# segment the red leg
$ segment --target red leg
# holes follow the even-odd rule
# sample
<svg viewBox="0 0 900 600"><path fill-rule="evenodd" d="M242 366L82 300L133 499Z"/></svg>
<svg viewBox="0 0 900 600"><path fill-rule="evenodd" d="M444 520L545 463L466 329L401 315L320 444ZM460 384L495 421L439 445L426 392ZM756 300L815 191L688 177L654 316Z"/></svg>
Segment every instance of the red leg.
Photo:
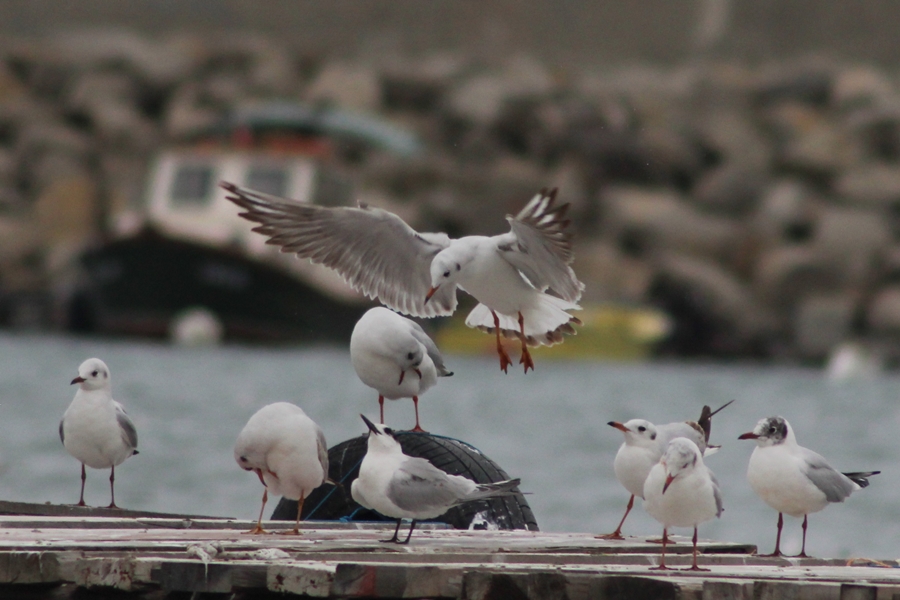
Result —
<svg viewBox="0 0 900 600"><path fill-rule="evenodd" d="M522 346L522 352L519 364L524 364L524 372L527 373L529 368L534 372L534 363L528 350L527 341L524 329L524 317L520 311L518 314L518 321L520 330L519 335Z"/></svg>
<svg viewBox="0 0 900 600"><path fill-rule="evenodd" d="M777 523L777 530L776 543L774 551L772 554L764 555L759 555L765 557L777 557L782 556L780 549L780 541L783 525L783 516L780 512Z"/></svg>
<svg viewBox="0 0 900 600"><path fill-rule="evenodd" d="M697 528L695 525L694 529L693 540L693 555L692 566L687 570L698 571L711 571L708 569L700 568L697 563L697 547L698 535Z"/></svg>
<svg viewBox="0 0 900 600"><path fill-rule="evenodd" d="M378 398L380 409L380 424L384 425L384 399L383 395L379 395L379 400Z"/></svg>
<svg viewBox="0 0 900 600"><path fill-rule="evenodd" d="M257 524L254 528L244 533L252 534L256 534L267 533L263 528L261 523L263 518L264 508L267 502L268 497L267 494L267 488L264 488L264 492L262 500L262 504Z"/></svg>
<svg viewBox="0 0 900 600"><path fill-rule="evenodd" d="M796 556L805 558L807 555L805 552L805 546L807 530L808 523L807 522L807 515L804 515L804 518L802 526L802 546L801 553Z"/></svg>
<svg viewBox="0 0 900 600"><path fill-rule="evenodd" d="M621 529L624 522L633 507L634 501L634 495L631 495L624 515L617 527L615 531L609 534L604 534L595 536L596 538L603 539L619 540L624 539L621 533Z"/></svg>
<svg viewBox="0 0 900 600"><path fill-rule="evenodd" d="M82 463L81 470L81 488L80 499L77 506L86 506L84 499L84 493L86 478L86 469L84 463Z"/></svg>
<svg viewBox="0 0 900 600"><path fill-rule="evenodd" d="M499 318L495 311L491 311L493 316L496 338L497 350L500 360L500 367L503 372L507 373L508 366L512 364L511 360L502 345L500 338L500 327Z"/></svg>
<svg viewBox="0 0 900 600"><path fill-rule="evenodd" d="M667 533L667 528L664 527L664 530L662 540L662 549L661 553L660 564L656 567L651 567L651 570L669 570L664 561L665 559L665 552L668 538Z"/></svg>
<svg viewBox="0 0 900 600"><path fill-rule="evenodd" d="M418 409L418 397L413 395L412 399L414 403L416 422L415 427L410 431L419 432L425 432L425 430L420 427Z"/></svg>
<svg viewBox="0 0 900 600"><path fill-rule="evenodd" d="M674 545L678 543L669 538L665 529L664 534L662 538L658 539L648 539L647 542L650 543L658 543Z"/></svg>
<svg viewBox="0 0 900 600"><path fill-rule="evenodd" d="M283 532L282 535L300 535L299 524L301 519L301 515L304 502L305 499L303 494L301 491L301 496L298 500L297 515L294 529L289 531Z"/></svg>
<svg viewBox="0 0 900 600"><path fill-rule="evenodd" d="M120 508L115 504L114 495L114 481L115 479L114 474L115 466L112 466L111 471L110 480L109 478L110 483L111 493L111 504L106 508Z"/></svg>

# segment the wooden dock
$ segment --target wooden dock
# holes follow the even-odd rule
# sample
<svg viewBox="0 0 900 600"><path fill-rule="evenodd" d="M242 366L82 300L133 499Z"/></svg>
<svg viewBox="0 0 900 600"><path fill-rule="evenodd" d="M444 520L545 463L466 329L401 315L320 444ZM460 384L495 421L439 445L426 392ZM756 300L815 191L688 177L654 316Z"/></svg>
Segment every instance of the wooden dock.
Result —
<svg viewBox="0 0 900 600"><path fill-rule="evenodd" d="M224 519L21 515L0 517L0 598L75 598L96 597L171 599L289 597L293 595L328 598L447 598L471 600L564 599L767 599L900 600L900 572L896 561L855 561L816 559L776 559L756 557L752 545L703 541L701 563L709 572L649 570L658 562L659 545L637 537L618 542L596 539L591 534L514 531L463 531L427 524L416 530L409 546L380 543L394 528L386 523L303 522L301 535L248 535L250 522ZM690 541L678 536L666 562L681 568L690 565ZM287 532L293 523L279 521L265 523L272 532Z"/></svg>

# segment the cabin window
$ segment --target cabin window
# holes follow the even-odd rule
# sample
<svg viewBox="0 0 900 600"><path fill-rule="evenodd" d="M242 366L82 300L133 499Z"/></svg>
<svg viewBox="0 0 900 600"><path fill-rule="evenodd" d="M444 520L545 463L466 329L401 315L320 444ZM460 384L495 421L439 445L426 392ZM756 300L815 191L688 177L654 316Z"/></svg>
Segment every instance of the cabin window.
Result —
<svg viewBox="0 0 900 600"><path fill-rule="evenodd" d="M178 206L186 206L201 207L207 204L211 197L211 191L214 177L212 166L202 164L180 165L174 176L170 193L172 204Z"/></svg>
<svg viewBox="0 0 900 600"><path fill-rule="evenodd" d="M248 188L264 193L283 197L287 195L288 191L288 174L285 167L256 165L248 168L245 184Z"/></svg>

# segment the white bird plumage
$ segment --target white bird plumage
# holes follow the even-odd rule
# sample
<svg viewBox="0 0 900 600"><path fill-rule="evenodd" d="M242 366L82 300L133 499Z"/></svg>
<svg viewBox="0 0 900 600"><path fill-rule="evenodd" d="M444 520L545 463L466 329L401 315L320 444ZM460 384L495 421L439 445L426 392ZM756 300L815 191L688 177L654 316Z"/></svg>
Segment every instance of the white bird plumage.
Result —
<svg viewBox="0 0 900 600"><path fill-rule="evenodd" d="M868 477L880 473L876 471L849 473L839 473L819 454L798 444L792 427L783 417L775 416L761 419L752 431L740 435L738 439L754 439L756 444L748 465L747 478L753 491L770 506L779 512L775 550L771 556L781 556L780 541L783 524L783 513L796 517L803 517L801 557L806 557L805 546L809 514L820 511L833 502L842 502L855 491L868 486Z"/></svg>
<svg viewBox="0 0 900 600"><path fill-rule="evenodd" d="M251 533L263 533L262 516L268 497L268 492L298 501L297 519L293 533L299 533L299 524L303 503L312 491L324 483L328 477L328 454L326 441L321 428L296 405L285 402L277 402L260 408L249 420L238 436L234 449L234 456L237 463L243 469L255 472L265 487L258 523Z"/></svg>
<svg viewBox="0 0 900 600"><path fill-rule="evenodd" d="M111 469L110 479L111 501L109 508L116 508L114 490L115 468L131 456L138 453L137 448L138 439L136 428L121 404L112 398L110 369L100 358L89 358L78 367L78 375L70 382L79 386L73 400L65 412L59 426L60 439L68 452L82 463L81 474L81 492L78 506L84 506L84 490L86 479L85 465L95 469Z"/></svg>
<svg viewBox="0 0 900 600"><path fill-rule="evenodd" d="M366 453L360 466L358 477L352 482L351 491L352 498L363 507L376 511L385 516L397 519L397 525L393 537L387 542L408 543L417 520L438 517L454 506L472 501L516 494L513 490L521 481L516 479L493 483L479 484L465 477L449 474L437 468L425 459L404 454L391 429L382 425L376 425L361 414L369 430ZM398 538L399 528L403 518L413 519L406 541L400 542Z"/></svg>
<svg viewBox="0 0 900 600"><path fill-rule="evenodd" d="M573 324L581 323L566 311L576 310L584 287L569 265L573 260L568 220L564 218L569 204L556 205L556 190L542 190L516 215L507 217L512 231L492 237L474 236L452 239L444 233L418 233L393 213L362 205L358 208L317 206L268 195L223 182L222 187L231 193L226 197L245 211L240 216L260 224L253 230L269 237L267 242L338 271L353 288L401 313L417 317L449 316L455 311L457 286L480 301L467 318L467 325L496 333L501 368L505 371L511 362L500 342L500 334L521 339L524 371L534 366L527 346L561 343L564 333L574 334ZM550 288L558 297L545 293Z"/></svg>
<svg viewBox="0 0 900 600"><path fill-rule="evenodd" d="M366 312L355 326L351 336L350 349L351 362L361 382L378 391L381 419L384 424L384 399L394 400L402 398L411 398L414 402L416 421L413 431L421 431L418 412L418 397L437 383L437 378L454 375L444 365L442 356L434 342L417 323L383 307L375 307Z"/></svg>
<svg viewBox="0 0 900 600"><path fill-rule="evenodd" d="M610 420L609 425L623 432L624 440L617 453L614 462L614 471L617 479L631 495L624 515L614 532L597 536L604 539L623 539L621 529L633 505L635 496L643 498L644 483L650 471L659 461L671 440L677 437L687 438L696 444L703 456L708 456L717 451L718 447L708 445L712 417L734 401L731 400L714 411L704 404L699 421L689 421L675 422L657 426L645 419L633 419L623 423Z"/></svg>
<svg viewBox="0 0 900 600"><path fill-rule="evenodd" d="M701 523L720 516L723 510L721 493L715 476L705 465L699 448L691 439L676 437L670 441L660 460L650 471L645 481L643 493L645 510L664 526L661 559L657 569L665 569L665 553L668 529L672 527L693 527L693 557L691 570L701 570L697 564L697 527Z"/></svg>

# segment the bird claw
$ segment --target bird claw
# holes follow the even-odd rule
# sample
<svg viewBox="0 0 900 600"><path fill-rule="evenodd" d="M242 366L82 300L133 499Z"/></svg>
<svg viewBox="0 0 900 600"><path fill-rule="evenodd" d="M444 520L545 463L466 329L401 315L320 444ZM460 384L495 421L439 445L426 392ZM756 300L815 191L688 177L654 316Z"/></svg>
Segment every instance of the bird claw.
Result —
<svg viewBox="0 0 900 600"><path fill-rule="evenodd" d="M242 532L242 534L266 534L270 533L260 526L256 525L252 530Z"/></svg>
<svg viewBox="0 0 900 600"><path fill-rule="evenodd" d="M535 366L532 358L527 348L523 346L523 349L519 364L524 364L524 371L527 375L529 368L534 371Z"/></svg>
<svg viewBox="0 0 900 600"><path fill-rule="evenodd" d="M500 369L505 373L507 373L508 368L512 363L511 359L502 346L498 346L498 353L500 360Z"/></svg>
<svg viewBox="0 0 900 600"><path fill-rule="evenodd" d="M594 535L595 539L616 540L623 540L626 538L618 531L607 534L602 534Z"/></svg>

